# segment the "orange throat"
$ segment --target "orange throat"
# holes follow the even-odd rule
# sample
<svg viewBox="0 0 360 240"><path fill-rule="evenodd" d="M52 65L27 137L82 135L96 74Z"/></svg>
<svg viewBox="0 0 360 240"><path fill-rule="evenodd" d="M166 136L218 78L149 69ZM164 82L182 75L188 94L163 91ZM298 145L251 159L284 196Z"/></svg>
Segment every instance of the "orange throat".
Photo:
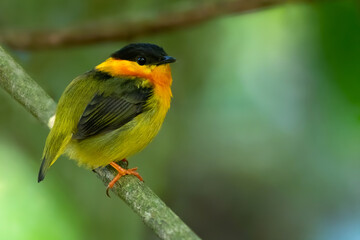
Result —
<svg viewBox="0 0 360 240"><path fill-rule="evenodd" d="M113 58L108 58L107 60L100 64L95 67L97 70L105 72L115 77L130 77L128 76L142 78L152 81L151 82L155 85L160 85L170 87L172 83L171 69L169 64L155 65L140 65L137 63L132 61L115 59Z"/></svg>

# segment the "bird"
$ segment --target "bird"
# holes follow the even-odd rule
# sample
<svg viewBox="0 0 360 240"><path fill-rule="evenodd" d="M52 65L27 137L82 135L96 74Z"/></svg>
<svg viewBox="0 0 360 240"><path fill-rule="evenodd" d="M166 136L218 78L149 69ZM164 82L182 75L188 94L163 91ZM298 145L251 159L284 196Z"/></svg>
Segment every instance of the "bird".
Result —
<svg viewBox="0 0 360 240"><path fill-rule="evenodd" d="M172 97L171 85L172 79L170 64L177 60L173 57L169 56L162 47L149 43L131 43L110 55L106 60L96 66L91 70L75 78L66 88L59 100L55 115L55 121L46 139L42 160L38 176L38 182L43 181L48 170L62 154L66 155L77 162L81 166L92 169L111 165L118 173L112 181L107 185L107 193L123 175L133 175L143 182L143 180L136 168L128 169L123 168L116 162L123 161L127 162L127 158L143 150L159 132L169 108Z"/></svg>

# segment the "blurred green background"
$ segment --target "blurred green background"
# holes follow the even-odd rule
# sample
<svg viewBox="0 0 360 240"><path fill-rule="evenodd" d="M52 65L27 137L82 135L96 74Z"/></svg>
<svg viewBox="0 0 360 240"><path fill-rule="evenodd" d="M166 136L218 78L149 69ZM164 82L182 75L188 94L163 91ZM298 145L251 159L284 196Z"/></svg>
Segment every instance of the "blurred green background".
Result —
<svg viewBox="0 0 360 240"><path fill-rule="evenodd" d="M137 166L146 183L203 239L262 239L351 240L360 239L360 8L359 1L341 0L278 5L271 8L240 15L229 15L186 28L135 39L134 42L149 42L158 44L179 60L172 67L174 82L172 107L158 136L145 150L130 159L130 167ZM105 194L105 187L91 171L77 167L75 162L62 157L50 171L45 181L40 184L36 181L43 147L48 130L1 89L0 100L0 239L158 239L125 204L115 197L109 199ZM143 13L152 13L203 2L153 0L125 1L70 0L60 1L29 0L17 1L0 1L0 30L55 29L103 19L135 19ZM49 50L21 51L5 48L53 98L58 100L63 90L74 77L92 68L128 42L114 42Z"/></svg>

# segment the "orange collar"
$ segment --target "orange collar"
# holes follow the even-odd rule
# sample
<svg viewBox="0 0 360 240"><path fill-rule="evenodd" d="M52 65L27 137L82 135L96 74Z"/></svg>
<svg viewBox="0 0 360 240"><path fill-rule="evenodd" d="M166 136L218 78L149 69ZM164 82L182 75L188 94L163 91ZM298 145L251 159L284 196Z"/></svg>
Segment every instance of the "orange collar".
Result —
<svg viewBox="0 0 360 240"><path fill-rule="evenodd" d="M115 77L129 77L127 76L142 78L147 79L156 86L170 87L172 83L172 79L170 66L169 64L155 65L142 65L142 66L135 62L126 60L121 60L112 58L108 58L107 60L100 64L95 67L97 70L105 72Z"/></svg>

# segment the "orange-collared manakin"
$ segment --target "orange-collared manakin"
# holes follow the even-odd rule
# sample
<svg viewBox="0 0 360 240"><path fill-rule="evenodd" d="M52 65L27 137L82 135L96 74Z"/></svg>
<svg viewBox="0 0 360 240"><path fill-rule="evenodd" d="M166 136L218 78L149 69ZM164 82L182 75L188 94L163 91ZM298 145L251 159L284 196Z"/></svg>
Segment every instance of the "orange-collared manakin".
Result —
<svg viewBox="0 0 360 240"><path fill-rule="evenodd" d="M92 70L75 78L68 86L60 98L56 112L54 125L47 138L43 154L43 158L38 177L39 182L43 180L49 167L64 153L82 165L92 169L110 164L120 173L108 184L108 189L113 187L114 183L123 175L132 174L143 180L135 169L123 169L116 163L142 150L157 134L163 122L170 105L170 101L172 97L171 87L172 81L171 70L169 64L175 62L175 58L168 56L162 48L156 45L147 43L135 43L126 46L114 53L105 61L98 65Z"/></svg>

